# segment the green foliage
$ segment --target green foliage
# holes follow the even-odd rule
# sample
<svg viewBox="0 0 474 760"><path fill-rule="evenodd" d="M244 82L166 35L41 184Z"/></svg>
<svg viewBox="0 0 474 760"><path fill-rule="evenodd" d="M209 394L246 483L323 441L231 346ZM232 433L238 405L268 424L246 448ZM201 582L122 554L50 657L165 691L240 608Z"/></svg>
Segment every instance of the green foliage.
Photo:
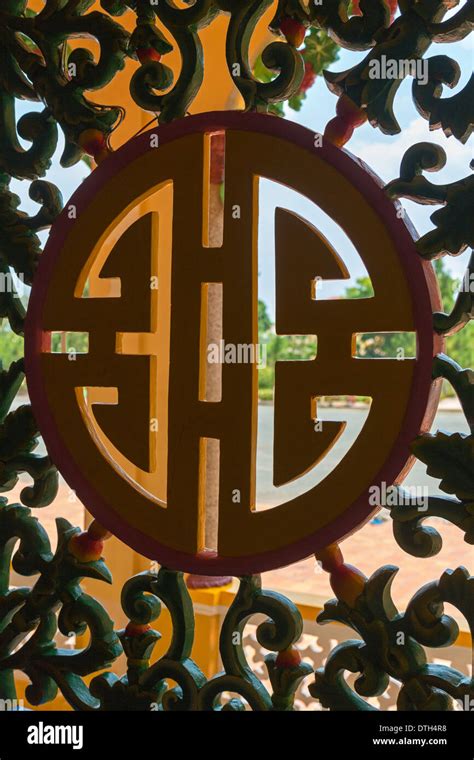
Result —
<svg viewBox="0 0 474 760"><path fill-rule="evenodd" d="M414 442L412 449L416 456L427 465L427 474L441 480L440 488L447 493L456 495L459 499L472 501L474 497L474 436L466 436L459 433L449 434L439 431L434 435L422 435Z"/></svg>
<svg viewBox="0 0 474 760"><path fill-rule="evenodd" d="M339 47L323 29L311 28L305 37L304 46L301 51L305 66L305 74L299 90L295 95L288 100L289 107L296 111L300 111L304 101L317 76L323 72L329 65L338 59ZM270 82L277 76L275 72L268 69L263 63L260 55L256 61L254 68L254 75L260 82ZM281 102L270 104L269 111L279 116L284 116L284 104Z"/></svg>
<svg viewBox="0 0 474 760"><path fill-rule="evenodd" d="M273 401L273 396L274 394L273 387L269 388L265 388L259 387L259 399L262 401Z"/></svg>
<svg viewBox="0 0 474 760"><path fill-rule="evenodd" d="M3 368L7 370L11 363L20 359L23 357L23 339L12 331L7 321L4 321L0 327L1 358L0 362Z"/></svg>
<svg viewBox="0 0 474 760"><path fill-rule="evenodd" d="M269 331L272 325L265 302L259 299L258 304L258 323L259 335L263 335Z"/></svg>
<svg viewBox="0 0 474 760"><path fill-rule="evenodd" d="M31 406L24 405L19 407L8 415L5 420L0 426L0 459L3 461L14 458L19 454L25 452L31 452L36 446L38 432L36 423L33 417Z"/></svg>
<svg viewBox="0 0 474 760"><path fill-rule="evenodd" d="M404 333L395 333L388 335L379 335L371 333L360 336L358 343L358 356L366 358L382 358L403 357L407 358L416 355L416 340L415 335ZM366 277L361 277L356 280L356 285L346 289L346 297L355 299L358 298L368 298L373 297L374 293L370 278Z"/></svg>
<svg viewBox="0 0 474 760"><path fill-rule="evenodd" d="M308 336L280 336L272 333L267 345L267 363L270 367L274 366L277 361L306 361L316 357L316 341L314 337Z"/></svg>
<svg viewBox="0 0 474 760"><path fill-rule="evenodd" d="M261 398L268 398L268 393L274 384L274 369L276 361L309 360L314 357L316 349L315 339L310 336L280 336L270 332L268 314L265 304L259 301L259 327L260 341L267 343L267 368L259 371L259 394ZM363 334L358 341L358 356L369 358L396 358L402 356L406 358L416 356L416 336L411 333L394 333L389 335ZM462 367L473 366L474 324L471 322L458 332L446 339L446 352ZM445 311L449 312L453 307L460 282L451 276L442 259L438 259L433 263L437 275ZM346 288L345 298L370 298L375 294L369 277L359 277L354 286ZM443 387L443 395L454 395L454 390L446 382Z"/></svg>
<svg viewBox="0 0 474 760"><path fill-rule="evenodd" d="M317 75L321 74L327 67L339 58L339 47L324 30L312 27L305 38L305 42L302 54L305 64L305 75L299 91L292 97L288 100L288 104L294 111L300 111L309 90L312 86Z"/></svg>
<svg viewBox="0 0 474 760"><path fill-rule="evenodd" d="M360 354L369 357L396 356L398 348L403 348L406 357L415 355L415 336L406 333L381 336L378 341L373 341L371 336L362 336L360 343L361 349ZM446 338L446 352L459 364L464 367L469 367L473 362L473 352L472 347L474 343L473 324L470 323L457 333ZM460 282L451 276L446 267L443 259L438 259L434 263L445 311L450 312L453 307ZM373 290L369 278L363 277L357 280L355 286L346 289L346 298L366 298L373 295Z"/></svg>
<svg viewBox="0 0 474 760"><path fill-rule="evenodd" d="M474 324L471 320L463 329L451 336L447 337L446 342L446 353L456 361L461 366L465 368L474 367L474 361L473 350L474 344Z"/></svg>
<svg viewBox="0 0 474 760"><path fill-rule="evenodd" d="M346 288L346 298L369 298L374 296L374 291L369 277L361 277L356 280L356 285L351 287Z"/></svg>
<svg viewBox="0 0 474 760"><path fill-rule="evenodd" d="M454 305L456 293L459 287L459 280L452 277L446 269L444 261L441 257L433 262L434 269L436 273L439 286L442 298L444 309L447 312L451 311Z"/></svg>
<svg viewBox="0 0 474 760"><path fill-rule="evenodd" d="M276 334L269 329L264 332L259 332L259 342L266 344L266 367L259 369L259 398L267 400L272 399L275 375L275 363L278 361L308 361L316 357L317 343L314 337L305 335L301 336L281 336Z"/></svg>
<svg viewBox="0 0 474 760"><path fill-rule="evenodd" d="M460 365L465 368L474 367L474 357L473 353L474 341L474 325L472 321L467 324L458 332L453 335L446 338L446 353L456 361ZM451 277L445 267L444 260L440 258L433 262L439 284L442 297L444 311L448 313L452 311L456 298L456 294L460 284L459 280ZM454 392L449 386L450 392L453 396Z"/></svg>
<svg viewBox="0 0 474 760"><path fill-rule="evenodd" d="M51 343L52 352L62 353L69 352L74 352L79 354L88 352L88 334L79 332L70 332L66 333L53 333Z"/></svg>
<svg viewBox="0 0 474 760"><path fill-rule="evenodd" d="M273 392L274 378L274 368L267 366L259 369L259 375L258 373L259 381L259 391L265 390L269 390Z"/></svg>
<svg viewBox="0 0 474 760"><path fill-rule="evenodd" d="M357 356L363 358L396 358L400 359L416 357L416 336L412 333L397 333L382 335L369 333L361 335L357 341Z"/></svg>

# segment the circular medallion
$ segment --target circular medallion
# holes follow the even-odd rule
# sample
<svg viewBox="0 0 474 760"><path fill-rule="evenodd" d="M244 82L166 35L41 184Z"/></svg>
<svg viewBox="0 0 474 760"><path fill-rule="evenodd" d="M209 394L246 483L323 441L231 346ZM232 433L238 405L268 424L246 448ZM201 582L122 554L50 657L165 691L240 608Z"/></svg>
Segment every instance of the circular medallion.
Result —
<svg viewBox="0 0 474 760"><path fill-rule="evenodd" d="M33 408L51 457L72 489L101 523L132 548L170 568L205 574L248 574L287 565L349 535L374 513L370 489L399 482L411 466L410 443L433 419L439 389L431 380L432 357L441 349L441 341L432 331L432 312L441 306L432 266L417 255L408 226L374 177L361 162L300 126L271 116L228 112L197 115L140 135L108 159L80 186L54 224L34 282L27 317L25 340L27 381ZM348 279L343 257L316 228L291 211L279 207L275 214L276 332L281 335L317 335L317 354L313 360L276 362L274 400L273 481L278 488L299 479L326 456L342 432L343 422L317 423L319 397L360 394L372 399L366 423L350 450L319 484L276 507L259 511L255 503L258 370L251 351L257 346L259 180L263 177L304 195L341 227L361 257L373 284L373 298L318 299L318 281ZM355 339L361 333L416 333L417 358L364 359L356 356ZM209 394L209 303L217 293L222 316L218 388ZM214 507L218 524L217 547L207 548L205 532L210 450L219 475ZM217 147L225 178L222 217L217 233L213 232L213 151ZM54 350L57 333L64 336L62 352Z"/></svg>

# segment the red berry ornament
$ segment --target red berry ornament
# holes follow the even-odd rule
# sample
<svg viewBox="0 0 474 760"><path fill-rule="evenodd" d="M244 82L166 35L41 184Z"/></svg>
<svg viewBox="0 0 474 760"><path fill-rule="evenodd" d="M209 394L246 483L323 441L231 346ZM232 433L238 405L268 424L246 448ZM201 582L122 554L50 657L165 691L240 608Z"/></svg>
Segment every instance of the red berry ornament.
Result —
<svg viewBox="0 0 474 760"><path fill-rule="evenodd" d="M330 584L337 598L346 603L349 607L354 607L357 600L364 590L366 581L367 580L364 574L354 566L344 563L342 552L337 544L333 544L316 553L316 558L321 564L322 568L330 574Z"/></svg>
<svg viewBox="0 0 474 760"><path fill-rule="evenodd" d="M300 47L304 40L306 32L305 26L300 22L288 16L285 16L280 23L280 29L288 42L296 48Z"/></svg>
<svg viewBox="0 0 474 760"><path fill-rule="evenodd" d="M390 12L390 24L392 23L397 9L398 4L398 0L385 0L385 2L389 8ZM362 12L359 6L361 0L352 0L352 15L361 16Z"/></svg>
<svg viewBox="0 0 474 760"><path fill-rule="evenodd" d="M295 647L291 647L287 649L280 651L277 656L275 660L275 667L282 669L289 669L297 667L301 662L301 655L299 651Z"/></svg>
<svg viewBox="0 0 474 760"><path fill-rule="evenodd" d="M162 55L152 47L148 47L146 48L139 48L136 50L136 54L141 64L151 61L160 61Z"/></svg>
<svg viewBox="0 0 474 760"><path fill-rule="evenodd" d="M346 94L342 94L339 98L336 107L336 117L329 121L326 127L324 137L338 147L342 147L351 137L355 128L363 124L367 119L367 115L366 110L357 106Z"/></svg>
<svg viewBox="0 0 474 760"><path fill-rule="evenodd" d="M87 562L96 561L101 558L103 550L104 541L111 537L112 534L94 519L86 531L75 535L70 539L68 547L71 554L77 558L80 562Z"/></svg>
<svg viewBox="0 0 474 760"><path fill-rule="evenodd" d="M303 79L300 88L300 92L305 93L311 88L315 81L317 76L311 63L309 61L305 62L305 67Z"/></svg>
<svg viewBox="0 0 474 760"><path fill-rule="evenodd" d="M144 634L152 627L148 624L142 624L142 625L134 623L131 620L127 625L125 629L125 635L131 637L135 637Z"/></svg>
<svg viewBox="0 0 474 760"><path fill-rule="evenodd" d="M97 520L93 520L89 526L87 532L90 537L95 540L105 540L111 537L112 534L100 524Z"/></svg>
<svg viewBox="0 0 474 760"><path fill-rule="evenodd" d="M79 146L88 154L92 156L97 164L99 164L109 156L112 152L108 146L106 137L103 132L97 129L90 128L85 130L79 135L78 142Z"/></svg>
<svg viewBox="0 0 474 760"><path fill-rule="evenodd" d="M336 117L329 121L325 128L324 137L338 147L342 147L349 140L353 133L354 129L351 125L346 123L343 119Z"/></svg>
<svg viewBox="0 0 474 760"><path fill-rule="evenodd" d="M70 539L68 547L69 550L72 555L81 562L91 562L99 560L101 558L103 549L103 541L94 539L86 532L81 532L83 533L76 534Z"/></svg>
<svg viewBox="0 0 474 760"><path fill-rule="evenodd" d="M342 94L339 98L336 105L336 114L347 123L354 127L360 126L367 121L367 114L366 110L358 107L346 94Z"/></svg>

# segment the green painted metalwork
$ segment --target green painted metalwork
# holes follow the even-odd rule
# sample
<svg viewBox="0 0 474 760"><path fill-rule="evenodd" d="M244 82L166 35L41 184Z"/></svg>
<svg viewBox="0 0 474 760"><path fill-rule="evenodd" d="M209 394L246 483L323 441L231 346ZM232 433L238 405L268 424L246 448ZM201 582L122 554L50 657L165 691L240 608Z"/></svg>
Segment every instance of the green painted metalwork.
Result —
<svg viewBox="0 0 474 760"><path fill-rule="evenodd" d="M474 224L471 212L474 202L474 177L469 176L448 185L436 185L427 180L422 174L423 170L439 171L446 164L446 154L440 146L430 143L418 143L409 148L402 159L400 171L400 178L389 183L386 189L390 197L404 197L422 203L438 203L445 206L432 214L431 220L437 228L422 236L417 242L417 250L423 258L433 259L446 254L455 256L474 245Z"/></svg>
<svg viewBox="0 0 474 760"><path fill-rule="evenodd" d="M345 0L329 0L306 7L302 0L280 0L270 28L281 38L265 48L261 60L276 76L260 81L249 63L249 44L255 27L270 0L195 0L182 9L169 0L152 5L146 0L101 0L102 11L90 11L92 0L46 0L40 13L29 11L26 0L4 0L0 9L0 273L7 274L11 267L31 285L42 248L38 232L51 226L63 203L55 186L42 180L57 146L59 125L66 139L61 164L69 167L85 156L79 135L88 129L98 130L107 139L121 118L121 105L98 105L83 94L103 88L142 47L164 56L177 44L183 62L177 79L161 60L146 60L129 82L133 99L163 122L185 116L202 83L204 64L199 32L221 13L231 14L226 44L227 64L248 110L270 111L275 103L296 96L303 74L303 59L295 46L286 41L280 29L289 18L351 50L367 51L366 57L348 72L324 74L330 89L366 111L371 125L390 135L400 131L394 111L394 97L404 75L396 79L368 78L369 65L387 54L396 59L421 59L432 43L461 41L473 27L474 5L471 0L444 22L443 17L454 4L449 0L401 0L399 16L392 22L385 0L360 0L361 16L349 16ZM0 698L15 699L14 669L23 671L31 681L26 696L34 706L47 703L60 691L75 710L203 710L292 710L297 685L312 677L312 667L297 660L294 647L302 632L302 618L295 605L282 595L262 590L259 577L244 578L222 625L220 644L223 671L208 680L191 658L194 635L194 608L182 574L164 569L132 577L124 586L121 604L131 624L117 632L106 610L80 587L83 577L112 582L104 561L81 562L69 551L71 537L79 532L64 519L57 519L58 545L53 555L47 534L31 510L51 504L57 492L58 474L49 457L34 454L40 436L29 405L10 410L25 375L22 359L0 369L0 491L9 492L24 471L33 482L21 492L21 505L0 498ZM352 605L337 599L327 603L317 622L337 620L355 631L360 638L337 645L309 687L312 696L329 709L373 710L366 698L382 694L390 676L401 684L397 708L404 710L452 709L454 699L473 698L473 681L450 667L428 664L424 647L447 647L458 635L455 621L443 613L443 603L451 603L466 617L472 633L474 622L474 580L464 568L450 570L418 591L402 614L390 598L390 586L397 569L388 565L375 572ZM436 529L422 525L430 516L440 516L458 526L468 543L474 543L474 379L472 370L463 369L444 355L434 360L433 377L449 380L459 397L472 433L422 435L412 449L449 496L431 497L423 514L412 505L392 508L394 535L403 550L423 559L439 552L442 540ZM427 259L458 254L474 243L472 176L447 185L432 185L421 172L441 169L447 157L439 146L422 142L406 151L398 177L385 188L391 197L444 205L431 216L435 228L418 240L418 253ZM473 79L452 98L441 98L443 85L454 86L459 78L459 64L444 55L429 59L427 86L413 82L414 106L433 128L465 143L473 128ZM269 617L257 629L258 642L269 652L265 660L271 686L271 693L247 664L242 641L246 623L258 612ZM473 294L470 288L461 291L451 314L434 314L434 329L447 336L464 327L473 316ZM153 664L149 663L160 634L150 626L159 618L162 603L170 610L174 632L167 652ZM0 293L0 314L21 337L25 312L20 299L11 291ZM19 199L10 189L11 177L30 182L30 196L41 208L33 218L19 210ZM54 641L58 629L65 635L89 630L90 640L85 649L60 650ZM85 48L70 49L68 39L93 36L101 49L97 59ZM42 102L43 110L16 117L17 99ZM10 568L24 577L37 576L31 587L10 587ZM136 14L136 27L130 35L116 19L126 11ZM124 652L128 665L122 678L106 670ZM344 671L358 673L354 691L345 680ZM88 685L85 677L105 669ZM472 257L466 277L472 283ZM31 143L25 150L19 138Z"/></svg>
<svg viewBox="0 0 474 760"><path fill-rule="evenodd" d="M403 614L399 613L390 597L390 588L398 567L386 566L376 571L366 583L364 590L353 607L336 600L328 602L318 618L319 623L336 620L347 625L360 635L361 640L351 640L338 645L330 654L324 670L316 672L315 683L309 686L311 694L319 699L324 706L337 710L374 710L363 698L382 695L388 685L389 675L401 683L397 704L398 709L423 711L452 709L453 698L467 704L474 694L470 677L452 668L428 663L423 646L438 647L447 646L457 639L458 627L453 618L443 614L443 603L451 603L465 615L472 633L474 625L473 579L465 568L445 572L439 581L427 584L414 595ZM360 674L355 682L356 694L347 684L344 678L344 670Z"/></svg>

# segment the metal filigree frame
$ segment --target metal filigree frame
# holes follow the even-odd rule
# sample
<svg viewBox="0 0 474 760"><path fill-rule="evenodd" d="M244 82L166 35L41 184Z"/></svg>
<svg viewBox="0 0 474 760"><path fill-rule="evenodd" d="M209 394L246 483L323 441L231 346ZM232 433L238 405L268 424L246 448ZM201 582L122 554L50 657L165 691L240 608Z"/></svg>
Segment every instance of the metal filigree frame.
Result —
<svg viewBox="0 0 474 760"><path fill-rule="evenodd" d="M51 226L63 203L57 187L42 180L57 146L59 126L66 137L61 165L70 167L90 151L85 135L94 134L103 148L122 117L122 106L95 104L88 94L109 84L129 57L141 62L129 84L134 101L162 122L185 117L203 82L204 58L199 32L223 12L230 16L226 42L227 63L246 110L264 111L296 94L303 78L304 62L288 29L322 29L343 48L368 52L360 63L343 73L324 73L329 88L357 112L352 127L365 120L388 135L401 131L394 112L394 98L402 79L371 79L370 65L388 55L396 59L421 60L432 43L460 41L472 30L474 3L469 0L450 18L442 19L454 3L447 0L402 0L395 20L384 0L360 0L360 15L349 15L346 0L329 0L308 6L301 0L280 0L269 29L277 36L262 52L262 63L275 74L260 82L248 57L253 30L272 0L197 0L180 9L170 0L153 5L147 0L101 0L101 10L90 10L94 0L46 0L40 13L29 12L27 0L5 0L0 10L0 135L0 274L13 270L32 285L42 246L37 232ZM53 555L47 534L31 511L52 503L57 491L58 474L49 457L34 454L40 434L29 405L9 411L25 375L22 359L0 370L0 487L7 493L25 471L33 482L21 492L21 505L0 498L1 587L0 592L0 698L15 699L14 670L24 671L31 683L25 695L33 706L53 700L59 689L70 705L79 710L151 709L163 710L292 710L297 686L312 675L312 668L299 660L295 647L303 627L298 608L282 595L262 590L259 577L244 578L222 625L220 644L223 672L207 679L191 658L194 633L193 604L182 574L164 569L132 577L124 586L121 603L130 623L118 632L103 606L81 589L83 577L112 582L103 559L82 559L73 546L81 530L58 518L58 546ZM465 617L472 633L474 622L474 580L463 567L448 571L416 593L402 614L390 599L390 585L397 569L386 565L367 580L333 552L322 559L339 597L327 603L317 622L336 620L353 629L359 638L337 645L309 687L322 706L335 710L373 710L366 698L382 694L390 676L401 684L397 707L402 710L452 709L454 700L473 699L473 682L467 675L445 666L428 664L423 646L444 647L456 640L457 624L442 611L444 602L455 606ZM413 443L413 450L449 496L429 498L428 508L421 515L415 505L392 508L394 536L404 550L422 559L440 551L440 533L422 524L432 516L441 516L461 529L468 544L474 543L474 374L443 355L434 360L433 377L450 381L460 400L472 433L424 435ZM422 173L441 169L446 159L443 149L429 142L411 146L401 161L400 177L386 185L388 196L443 206L431 216L434 228L417 241L418 254L428 259L459 254L474 243L472 175L447 185L430 183ZM413 82L413 101L431 130L441 128L446 136L466 142L473 129L473 79L451 98L443 98L443 86L455 87L460 75L459 64L445 55L428 58L428 83ZM245 624L257 612L269 617L257 630L258 642L270 652L265 658L272 689L270 694L247 664L242 642ZM465 327L474 314L472 290L461 290L451 314L434 314L434 330L447 336ZM153 649L161 634L150 626L159 616L163 602L171 614L173 634L167 653L150 665ZM20 337L26 312L14 292L0 293L0 315ZM19 199L9 188L11 177L30 182L29 194L41 206L34 218L19 210ZM57 629L65 635L90 631L86 649L62 650L54 642ZM127 671L121 678L107 670L87 684L85 676L108 668L123 651L127 659ZM41 102L44 108L16 119L16 99ZM100 55L67 43L73 37L92 37L99 43ZM39 575L31 587L10 587L10 567L23 576ZM177 45L182 65L177 78L162 60ZM137 20L131 35L116 19L128 11ZM359 674L353 691L344 678L345 670ZM336 582L342 566L350 578L344 586ZM471 283L474 266L472 256L467 274ZM23 149L19 137L31 145Z"/></svg>

